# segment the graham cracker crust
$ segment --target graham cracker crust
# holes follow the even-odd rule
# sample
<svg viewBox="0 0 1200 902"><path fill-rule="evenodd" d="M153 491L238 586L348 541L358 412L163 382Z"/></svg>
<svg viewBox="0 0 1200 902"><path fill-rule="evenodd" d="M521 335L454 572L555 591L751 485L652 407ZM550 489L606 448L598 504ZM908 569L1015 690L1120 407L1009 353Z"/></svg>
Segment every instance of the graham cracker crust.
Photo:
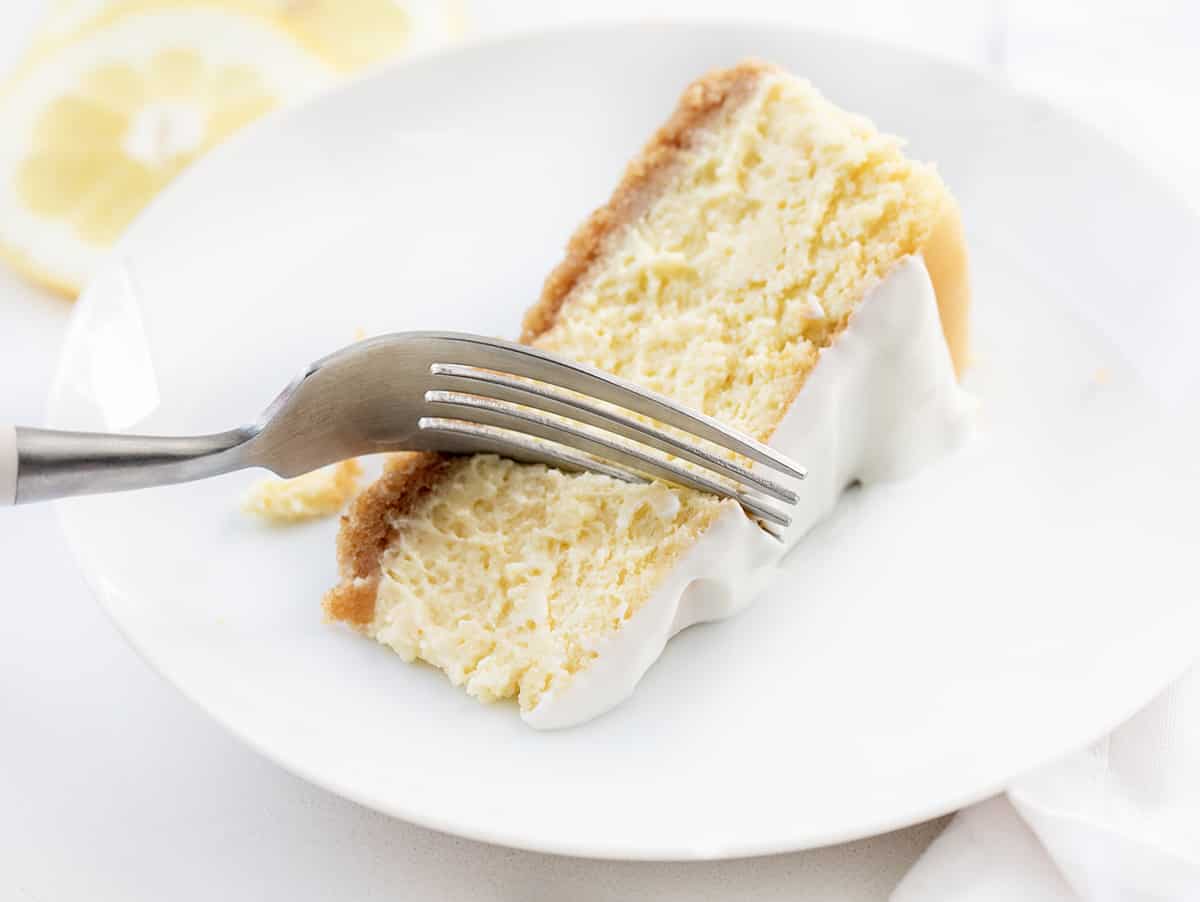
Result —
<svg viewBox="0 0 1200 902"><path fill-rule="evenodd" d="M547 276L539 299L525 314L520 342L529 344L553 326L567 297L603 257L610 238L639 217L663 187L680 155L692 145L699 131L728 104L742 102L750 97L760 77L776 68L758 60L747 60L733 67L704 74L685 89L673 114L629 164L608 202L593 212L569 239L564 260ZM323 606L328 619L342 621L361 630L372 621L380 577L380 557L395 538L394 521L433 489L452 459L432 452L398 454L387 462L383 475L358 496L340 522L337 550L341 583L324 595Z"/></svg>

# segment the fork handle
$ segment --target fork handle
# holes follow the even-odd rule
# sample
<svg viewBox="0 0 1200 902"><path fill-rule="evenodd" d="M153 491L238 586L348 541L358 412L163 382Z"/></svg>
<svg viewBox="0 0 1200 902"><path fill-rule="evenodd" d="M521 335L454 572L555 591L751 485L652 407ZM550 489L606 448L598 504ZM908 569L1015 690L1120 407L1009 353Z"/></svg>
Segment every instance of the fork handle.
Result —
<svg viewBox="0 0 1200 902"><path fill-rule="evenodd" d="M166 437L61 431L0 425L0 506L81 495L113 492L186 482L237 470L250 465L244 452L251 430L238 430L206 436L186 437Z"/></svg>

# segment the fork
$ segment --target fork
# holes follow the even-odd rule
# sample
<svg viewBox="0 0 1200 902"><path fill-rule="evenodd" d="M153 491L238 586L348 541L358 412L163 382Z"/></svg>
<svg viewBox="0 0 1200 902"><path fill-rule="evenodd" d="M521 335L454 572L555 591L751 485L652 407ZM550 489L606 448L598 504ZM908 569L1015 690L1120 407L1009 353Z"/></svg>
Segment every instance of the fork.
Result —
<svg viewBox="0 0 1200 902"><path fill-rule="evenodd" d="M604 372L523 345L461 333L411 332L385 335L358 342L313 363L278 396L254 425L203 436L173 437L76 432L0 426L0 505L144 488L191 481L251 467L263 467L282 477L293 477L337 461L370 453L421 450L458 454L487 452L573 471L592 471L632 483L654 478L736 500L750 516L782 528L791 523L786 508L799 500L795 490L703 447L705 441L795 479L804 479L805 469L773 449L702 414ZM631 416L636 413L684 433L680 436ZM688 469L671 457L696 465Z"/></svg>

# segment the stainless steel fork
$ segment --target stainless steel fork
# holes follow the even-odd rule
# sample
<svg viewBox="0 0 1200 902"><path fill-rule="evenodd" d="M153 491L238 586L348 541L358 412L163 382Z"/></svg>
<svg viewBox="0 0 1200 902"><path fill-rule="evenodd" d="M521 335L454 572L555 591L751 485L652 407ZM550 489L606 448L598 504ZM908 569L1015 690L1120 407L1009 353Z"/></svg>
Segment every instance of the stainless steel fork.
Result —
<svg viewBox="0 0 1200 902"><path fill-rule="evenodd" d="M256 424L208 436L164 437L0 427L0 504L31 502L77 495L112 492L191 481L250 467L262 467L289 478L336 461L371 453L418 450L464 453L491 452L527 462L539 462L570 470L599 472L629 482L651 477L737 500L750 515L784 528L791 522L785 508L798 500L794 490L704 447L705 441L795 479L803 479L805 469L767 446L702 414L600 371L522 345L460 333L416 332L386 335L359 342L313 363L276 398ZM686 434L674 434L630 415L639 414Z"/></svg>

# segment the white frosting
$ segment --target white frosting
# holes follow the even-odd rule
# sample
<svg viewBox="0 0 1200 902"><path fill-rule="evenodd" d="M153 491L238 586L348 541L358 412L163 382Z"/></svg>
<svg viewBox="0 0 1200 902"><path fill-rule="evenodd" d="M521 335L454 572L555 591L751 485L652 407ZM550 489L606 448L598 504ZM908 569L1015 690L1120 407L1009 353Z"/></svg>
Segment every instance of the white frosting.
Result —
<svg viewBox="0 0 1200 902"><path fill-rule="evenodd" d="M921 257L907 258L862 302L845 331L826 349L769 443L808 468L808 478L796 486L801 499L791 512L793 520L780 542L765 533L734 504L700 537L646 604L613 636L605 640L595 661L559 693L551 692L521 717L534 728L551 729L574 725L600 715L628 697L673 635L693 624L732 616L754 599L775 576L780 559L833 508L843 490L857 480L865 483L904 477L962 442L969 431L974 404L958 386L942 333L933 286Z"/></svg>

